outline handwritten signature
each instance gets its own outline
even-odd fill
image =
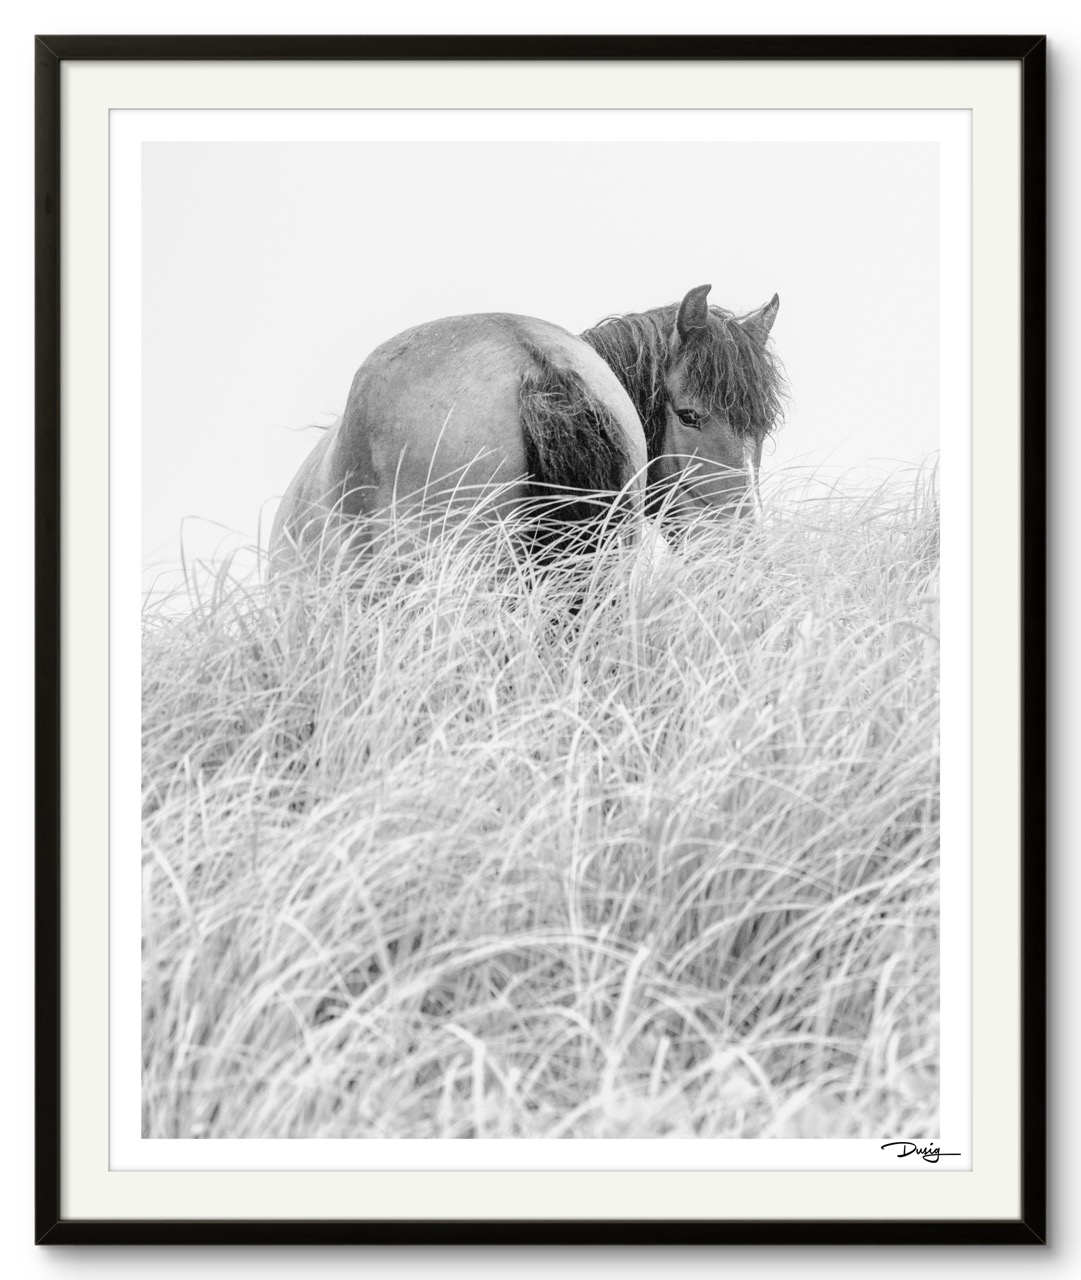
[[[893,1147],[903,1148],[895,1153],[898,1159],[913,1155],[919,1156],[926,1162],[935,1164],[943,1157],[960,1156],[960,1152],[942,1152],[938,1145],[928,1145],[922,1146],[910,1141],[892,1141],[881,1145],[882,1150]]]

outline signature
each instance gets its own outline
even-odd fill
[[[934,1164],[938,1162],[941,1157],[960,1156],[960,1152],[942,1152],[938,1145],[928,1145],[922,1146],[910,1141],[892,1141],[881,1145],[882,1150],[892,1147],[898,1147],[903,1148],[895,1153],[898,1159],[912,1155],[916,1155],[920,1157],[926,1162]]]

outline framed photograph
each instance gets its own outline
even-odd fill
[[[37,1237],[43,1243],[1042,1243],[1045,1235],[1044,839],[1045,45],[1044,38],[44,37],[37,53],[38,1057]]]

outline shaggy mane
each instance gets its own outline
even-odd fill
[[[782,366],[768,341],[759,344],[740,324],[746,318],[712,305],[709,309],[709,339],[683,345],[678,356],[696,397],[711,405],[722,405],[735,432],[750,436],[763,428],[770,433],[781,423],[787,386]],[[645,312],[609,317],[580,335],[613,369],[635,406],[645,429],[649,458],[652,462],[662,449],[665,431],[666,374],[672,363],[671,341],[679,305],[675,303]]]

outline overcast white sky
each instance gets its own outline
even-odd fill
[[[357,366],[378,343],[411,325],[448,314],[499,310],[539,316],[578,332],[609,313],[642,310],[674,300],[696,284],[712,282],[711,301],[741,312],[781,294],[774,339],[794,392],[788,418],[764,470],[802,463],[864,469],[881,459],[917,461],[939,448],[939,200],[937,143],[196,143],[154,142],[143,148],[143,558],[147,569],[176,561],[182,520],[189,554],[209,555],[224,537],[219,525],[253,542],[261,521],[265,540],[275,503],[319,433],[302,428],[338,415]]]

